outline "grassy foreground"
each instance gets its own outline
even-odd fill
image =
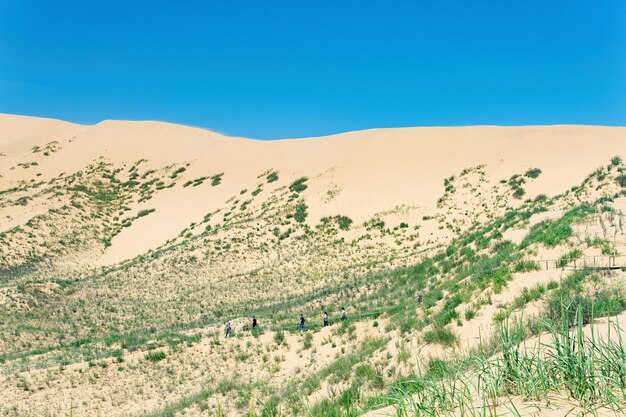
[[[420,365],[414,375],[400,379],[390,387],[388,395],[366,398],[355,388],[348,389],[332,400],[324,400],[306,408],[306,417],[355,417],[372,410],[383,408],[379,415],[404,417],[415,416],[470,416],[481,417],[539,415],[551,407],[569,408],[569,415],[623,415],[626,404],[626,338],[618,320],[610,317],[601,324],[584,324],[584,313],[577,307],[573,323],[565,313],[559,322],[542,320],[533,322],[537,335],[529,339],[529,322],[506,320],[500,324],[497,334],[478,348],[451,362],[435,359]],[[289,415],[274,404],[256,403],[262,406],[261,412],[255,412],[255,405],[252,401],[247,416],[252,417],[280,417]]]

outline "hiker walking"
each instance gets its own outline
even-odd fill
[[[418,291],[417,296],[417,304],[418,306],[421,305],[422,301],[422,292],[420,291]]]
[[[341,315],[341,319],[343,322],[346,318],[346,314],[345,307],[342,307]]]
[[[225,338],[228,338],[230,335],[231,331],[231,327],[230,320],[227,320],[225,327]]]
[[[255,316],[253,316],[252,319],[252,327],[253,329],[257,328],[258,322],[257,324],[257,320]]]
[[[329,325],[329,319],[328,314],[325,310],[323,318],[323,326],[326,327]]]
[[[298,332],[304,332],[305,330],[305,319],[303,315],[304,314],[300,314],[299,322],[298,327]]]

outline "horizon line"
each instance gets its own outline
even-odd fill
[[[314,136],[279,137],[275,138],[256,138],[236,135],[224,132],[214,128],[172,121],[151,119],[113,119],[106,118],[94,123],[86,123],[67,120],[55,117],[20,114],[0,112],[0,116],[9,116],[23,118],[50,120],[82,126],[87,127],[93,127],[106,122],[135,123],[160,123],[191,128],[218,134],[224,137],[246,139],[260,141],[269,141],[292,140],[322,138],[335,136],[352,133],[382,130],[419,129],[425,128],[440,129],[469,128],[498,128],[531,127],[550,127],[565,126],[596,127],[619,128],[626,128],[626,125],[573,123],[522,124],[470,124],[448,125],[417,125],[382,127],[369,127],[360,129],[348,130]]]

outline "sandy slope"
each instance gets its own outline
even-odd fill
[[[279,171],[280,179],[274,186],[284,186],[302,175],[318,179],[311,186],[315,198],[308,197],[310,221],[315,222],[325,215],[345,214],[360,222],[376,213],[404,204],[423,207],[425,212],[434,207],[443,190],[443,179],[470,167],[485,164],[488,175],[495,182],[535,166],[543,171],[540,180],[525,185],[528,197],[543,193],[550,195],[561,192],[578,183],[595,168],[606,163],[614,155],[626,156],[626,128],[586,126],[471,127],[378,129],[345,133],[326,137],[292,140],[260,141],[229,137],[205,130],[160,122],[105,121],[92,126],[77,125],[55,120],[0,114],[0,189],[7,189],[21,180],[53,178],[63,172],[75,172],[101,157],[115,166],[129,166],[141,159],[148,160],[141,168],[159,169],[172,164],[189,164],[181,179],[186,180],[225,172],[221,187],[176,187],[164,190],[148,202],[137,205],[132,209],[155,208],[156,212],[117,236],[99,263],[108,264],[142,253],[161,244],[190,223],[201,219],[204,214],[223,206],[226,199],[260,182],[257,176],[271,169]],[[53,141],[58,142],[58,149],[45,158],[31,150],[36,146],[43,147]],[[328,188],[338,190],[333,199],[325,198]],[[16,164],[33,162],[39,164],[26,169]],[[2,229],[14,223],[5,216]],[[21,208],[7,215],[13,219]]]

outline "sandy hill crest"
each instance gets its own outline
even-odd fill
[[[134,210],[155,209],[154,214],[119,234],[109,252],[118,252],[104,257],[105,263],[118,261],[156,247],[175,235],[187,225],[200,219],[207,213],[223,207],[228,199],[257,187],[261,174],[274,171],[281,175],[278,181],[265,187],[284,186],[303,176],[310,178],[310,191],[306,198],[309,213],[308,222],[315,223],[322,217],[341,214],[361,222],[377,214],[403,206],[416,207],[415,218],[431,213],[444,193],[444,180],[472,167],[484,167],[488,181],[493,184],[537,167],[542,171],[541,178],[525,186],[525,198],[563,192],[613,156],[626,154],[626,128],[570,125],[513,127],[477,126],[473,127],[373,129],[308,139],[264,141],[227,137],[207,130],[160,122],[104,121],[90,127],[49,119],[0,114],[0,189],[10,189],[20,183],[43,181],[80,171],[96,161],[104,161],[114,168],[129,168],[140,160],[142,170],[161,170],[180,165],[186,168],[177,187],[161,189],[150,201],[134,202],[128,206]],[[43,208],[20,207],[2,210],[3,230],[19,224],[19,219],[27,219],[29,210],[39,214]],[[220,187],[181,187],[186,182],[223,173]]]

